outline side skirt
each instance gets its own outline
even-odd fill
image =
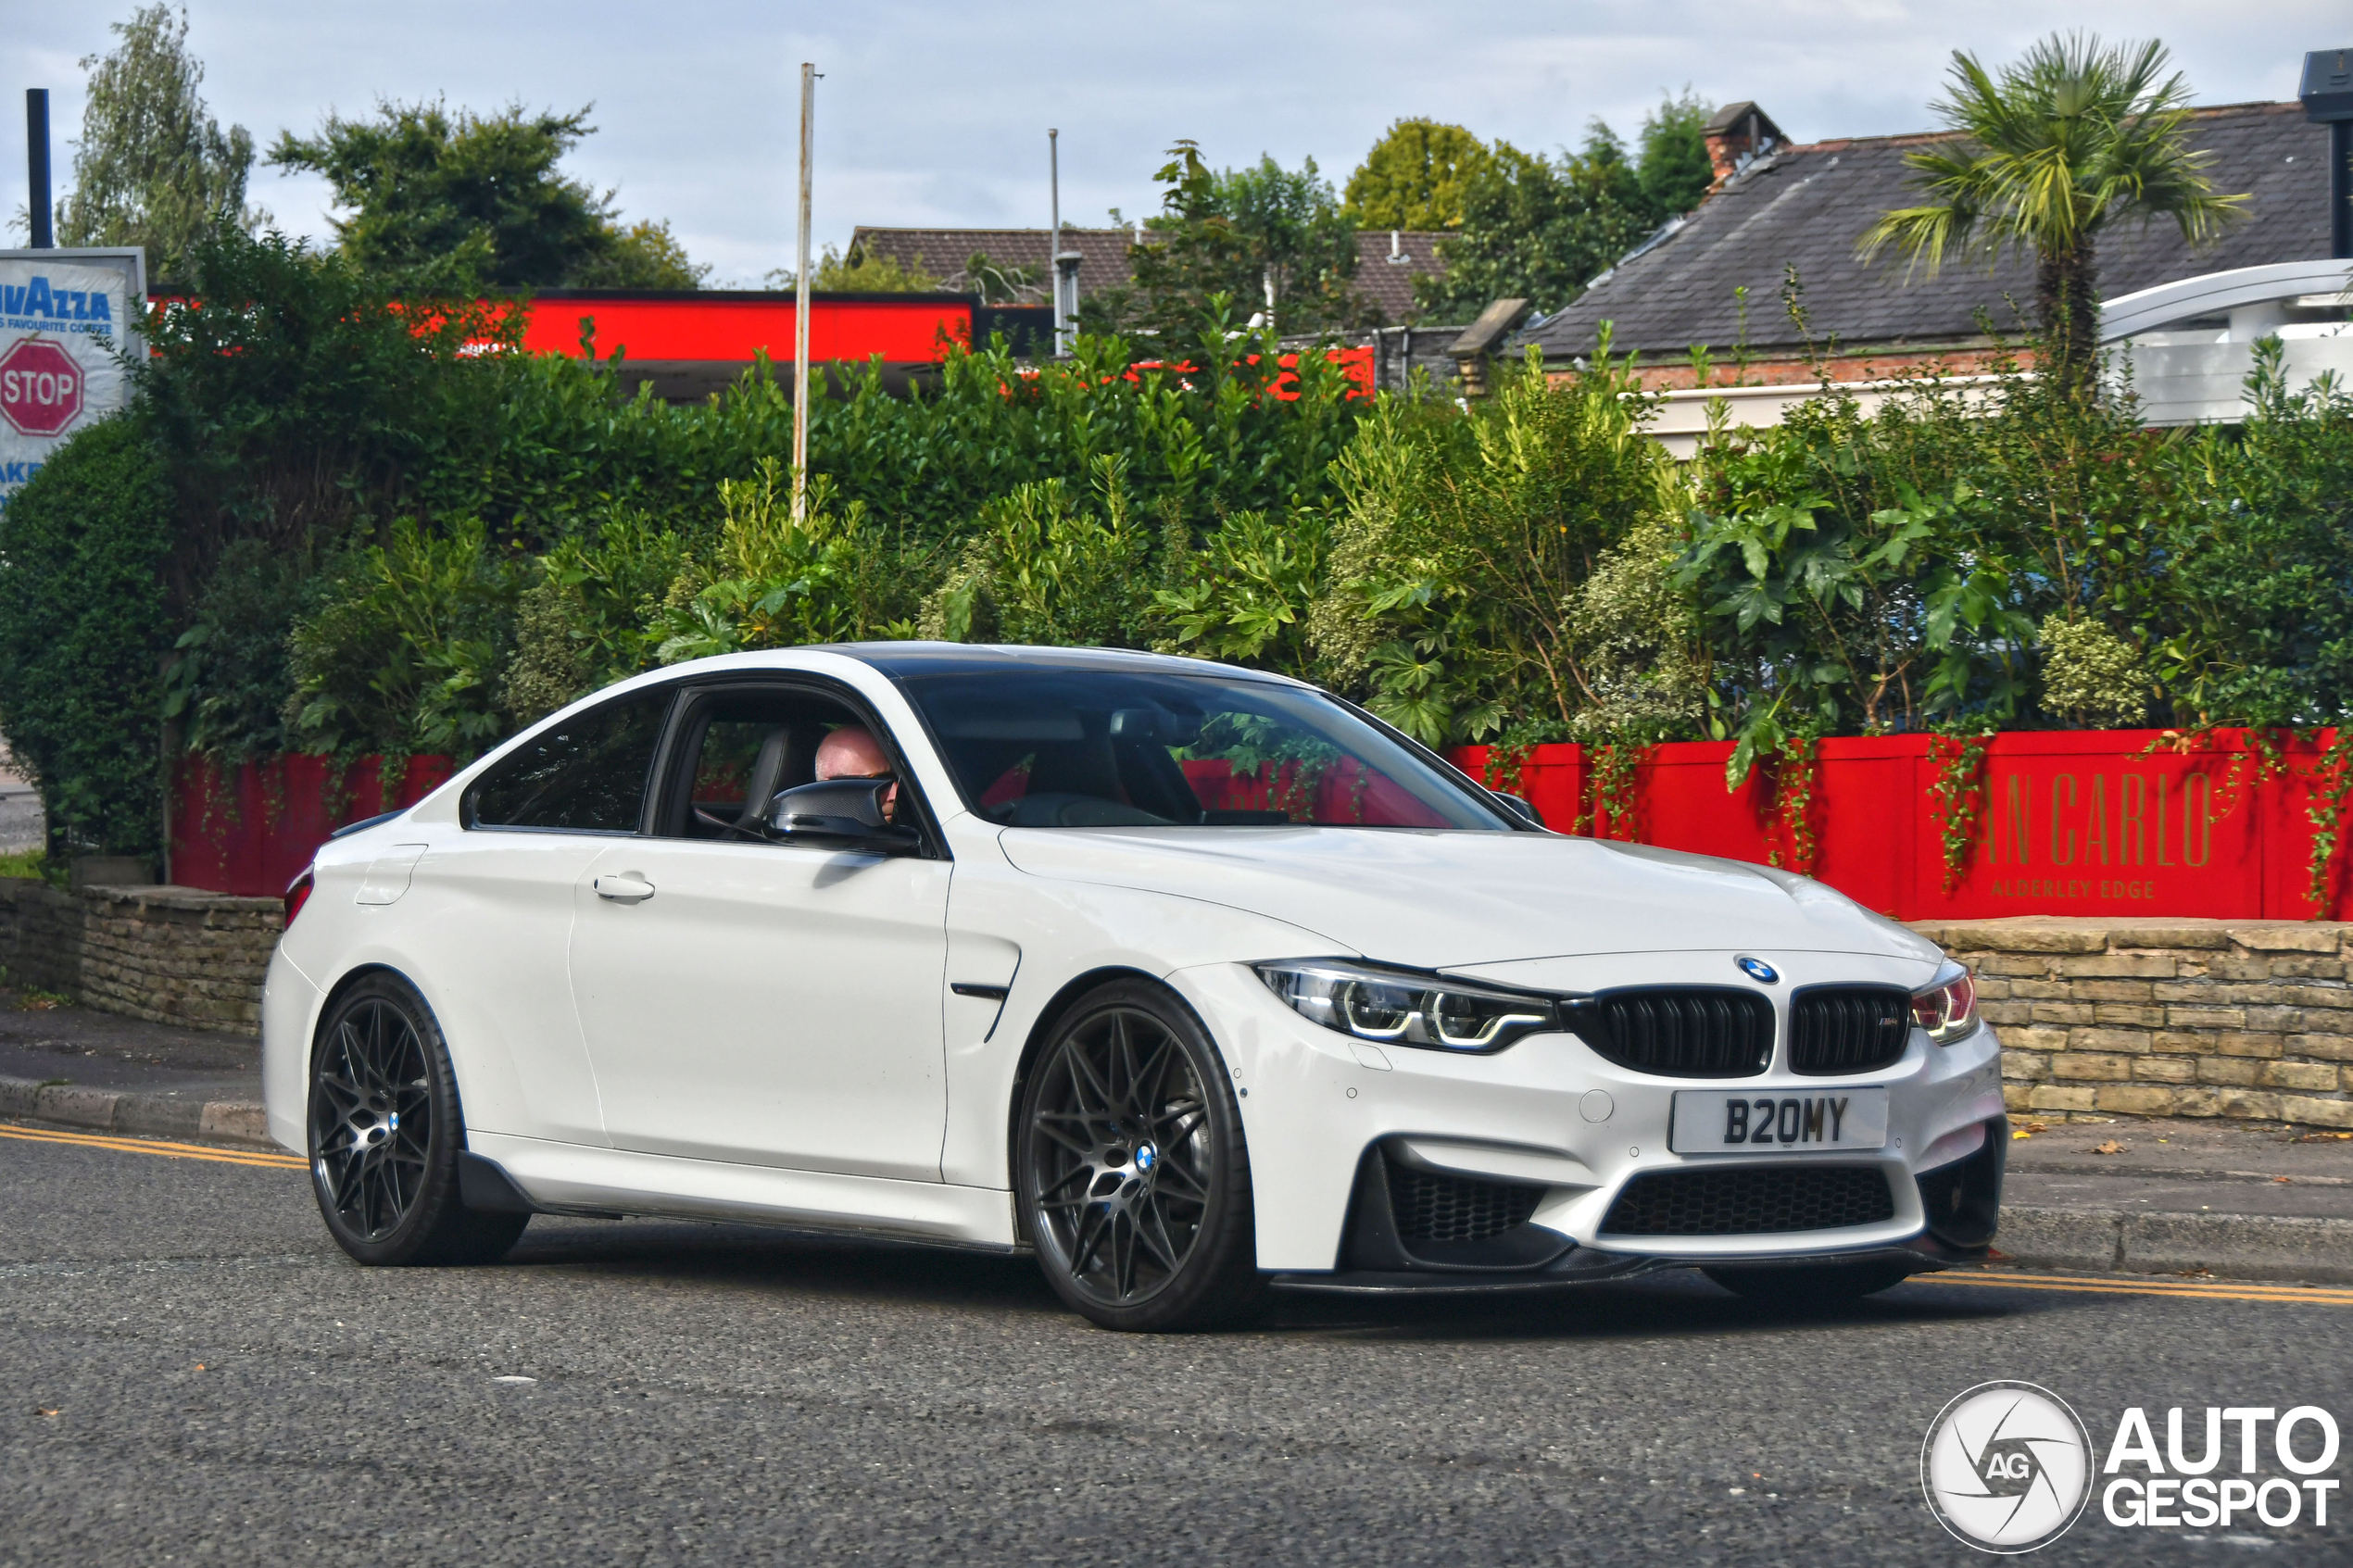
[[[530,1207],[522,1211],[644,1215],[765,1224],[1007,1251],[1020,1251],[1011,1191],[753,1166],[551,1142],[469,1130],[471,1151]],[[460,1187],[469,1207],[475,1207],[472,1189]]]

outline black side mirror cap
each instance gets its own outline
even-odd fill
[[[1531,803],[1520,796],[1499,791],[1490,791],[1491,795],[1531,825],[1541,829],[1546,825]]]
[[[773,831],[789,842],[865,850],[884,854],[910,853],[921,847],[921,836],[914,829],[886,822],[882,800],[894,784],[888,780],[842,779],[819,782],[780,792],[770,802],[769,822]]]

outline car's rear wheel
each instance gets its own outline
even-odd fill
[[[1711,1281],[1745,1298],[1787,1309],[1843,1304],[1890,1288],[1916,1272],[1900,1261],[1873,1261],[1828,1263],[1711,1268],[1703,1271]]]
[[[362,976],[338,997],[320,1034],[313,1055],[308,1109],[308,1148],[315,1196],[331,1234],[349,1256],[370,1265],[456,1264],[493,1261],[509,1250],[528,1223],[528,1215],[479,1213],[463,1207],[457,1161],[464,1145],[462,1116],[449,1056],[433,1013],[412,985],[388,972]]]
[[[1107,1329],[1151,1332],[1224,1326],[1245,1320],[1262,1304],[1265,1287],[1256,1269],[1248,1156],[1232,1077],[1190,1009],[1158,986],[1139,981],[1114,983],[1084,997],[1058,1022],[1027,1077],[1017,1125],[1016,1180],[1025,1227],[1052,1287],[1075,1310]]]

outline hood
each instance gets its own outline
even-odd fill
[[[1062,881],[1146,890],[1233,907],[1331,937],[1337,953],[1428,969],[1592,954],[1763,948],[1781,952],[1837,952],[1935,962],[1935,945],[1810,879],[1755,865],[1615,842],[1534,834],[1280,827],[1274,828],[1003,830],[1000,842],[1008,859],[1024,872]]]

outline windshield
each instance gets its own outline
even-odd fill
[[[1284,684],[1212,675],[1048,668],[908,676],[900,683],[929,724],[968,807],[992,822],[1021,827],[1186,826],[1214,827],[1295,825],[1512,831],[1502,809],[1344,706],[1320,693]]]

